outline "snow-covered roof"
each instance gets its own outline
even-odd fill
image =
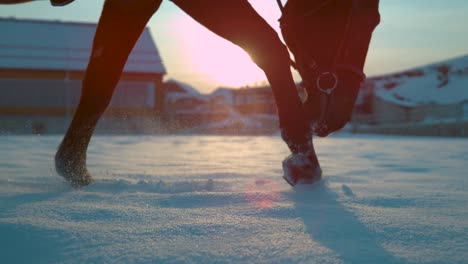
[[[410,107],[427,104],[450,104],[462,102],[468,100],[468,56],[464,56],[458,58],[436,63],[421,67],[397,73],[374,77],[369,80],[375,84],[375,92],[377,97],[386,101],[403,106]]]
[[[180,88],[186,93],[194,95],[200,95],[200,93],[198,90],[186,83],[172,79],[170,79],[165,83],[172,83],[179,87]]]
[[[233,88],[219,87],[209,95],[212,98],[217,97],[221,97],[225,99],[226,103],[233,104],[233,93],[234,89]]]
[[[51,21],[5,19],[0,18],[0,30],[1,34],[0,43],[0,68],[21,69],[60,70],[83,71],[86,69],[91,51],[93,38],[96,28],[96,24]],[[124,72],[164,74],[166,71],[160,57],[156,46],[151,36],[148,28],[146,28],[139,39],[128,60]]]

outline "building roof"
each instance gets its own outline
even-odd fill
[[[169,88],[168,92],[177,92],[190,94],[195,95],[200,95],[200,92],[196,89],[190,85],[186,83],[172,79],[170,79],[165,82],[165,83],[168,88]]]
[[[0,43],[0,68],[19,69],[59,70],[82,71],[86,69],[91,52],[92,42],[96,28],[96,24],[86,23],[76,23],[53,21],[6,19],[0,18],[0,30],[1,34]],[[145,29],[132,52],[128,60],[124,72],[139,73],[164,74],[166,71],[161,59],[159,53],[148,28]]]

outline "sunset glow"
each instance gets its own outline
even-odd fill
[[[194,71],[205,75],[213,82],[223,86],[234,87],[239,87],[249,85],[254,85],[263,81],[266,79],[264,73],[252,61],[248,54],[242,50],[228,43],[217,43],[218,41],[205,42],[202,46],[195,46],[190,60]]]
[[[194,73],[202,75],[210,81],[208,82],[216,83],[220,86],[235,87],[239,87],[258,84],[266,80],[265,74],[252,60],[248,54],[240,48],[210,32],[196,22],[195,24],[191,18],[181,19],[174,26],[176,31],[179,31],[184,40],[183,42],[178,44],[186,51],[183,63],[188,65]]]
[[[245,197],[248,202],[254,206],[261,209],[265,209],[272,208],[281,198],[281,186],[276,182],[270,180],[262,179],[258,179],[255,181],[255,185],[251,185],[246,188],[245,193]],[[270,191],[267,193],[263,192],[266,190]]]

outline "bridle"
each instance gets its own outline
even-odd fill
[[[313,76],[313,78],[306,78],[302,75],[302,80],[301,86],[307,91],[315,88],[319,91],[321,103],[320,118],[311,127],[313,133],[320,136],[324,136],[328,134],[328,126],[326,122],[333,113],[330,110],[331,100],[334,93],[338,86],[340,79],[337,70],[343,70],[352,73],[358,76],[362,80],[366,79],[364,73],[357,67],[348,63],[340,61],[340,56],[346,51],[354,9],[352,6],[346,19],[346,23],[343,35],[336,50],[330,67],[323,68],[312,58],[306,56],[302,50],[293,52],[296,60],[291,59],[291,64],[295,69]],[[283,31],[286,28],[302,22],[305,18],[314,14],[336,0],[327,0],[311,9],[305,11],[302,15],[291,18],[291,17],[283,18],[285,9],[281,0],[276,0],[283,16],[280,19],[280,26]],[[329,81],[326,86],[324,83],[327,80]],[[298,58],[301,63],[296,63]],[[291,41],[297,41],[296,39]]]

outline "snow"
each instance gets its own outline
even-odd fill
[[[180,100],[189,99],[199,100],[199,101],[203,102],[207,102],[208,100],[208,98],[202,95],[198,94],[189,93],[179,92],[169,92],[171,93],[167,93],[165,97],[166,101],[170,103],[174,103]]]
[[[236,88],[228,88],[222,87],[217,89],[210,94],[209,93],[209,97],[213,98],[217,98],[221,99],[220,103],[226,104],[229,105],[233,105],[233,90]]]
[[[95,178],[95,183],[79,190],[72,190],[53,170],[53,156],[60,136],[0,136],[0,262],[5,263],[287,263],[467,263],[468,221],[466,164],[468,159],[468,140],[462,139],[342,135],[316,140],[316,147],[326,177],[317,185],[292,188],[282,180],[281,160],[289,153],[278,136],[241,137],[231,136],[95,136],[91,144],[89,154],[89,167]]]
[[[227,114],[228,112],[229,117],[224,120],[220,121],[209,122],[208,124],[204,124],[192,127],[192,128],[184,130],[182,133],[187,134],[191,134],[198,133],[196,134],[206,133],[210,133],[210,131],[229,130],[233,130],[239,133],[247,133],[262,129],[262,124],[254,119],[249,117],[243,116],[231,109],[227,109]]]
[[[391,102],[401,105],[409,106],[413,106],[425,104],[449,104],[461,102],[468,99],[468,76],[454,76],[447,85],[442,88],[437,87],[437,75],[428,75],[410,80],[407,78],[401,81],[399,85],[391,90],[387,90],[381,87],[380,88],[377,93],[379,97]],[[406,99],[403,102],[400,98],[402,97]]]
[[[172,79],[170,79],[165,83],[173,83],[177,84],[180,88],[184,89],[185,93],[192,95],[200,95],[200,92],[196,89],[190,85],[186,83]]]
[[[459,103],[468,100],[468,55],[461,57],[397,73],[371,78],[371,82],[374,82],[376,87],[376,95],[383,100],[404,106],[412,107],[427,104],[450,104]],[[441,79],[441,73],[438,69],[441,67],[448,67],[449,71],[446,77],[447,83],[443,83]],[[407,76],[412,73],[419,73],[424,75],[412,76]],[[385,88],[390,84],[396,87],[389,88]]]

